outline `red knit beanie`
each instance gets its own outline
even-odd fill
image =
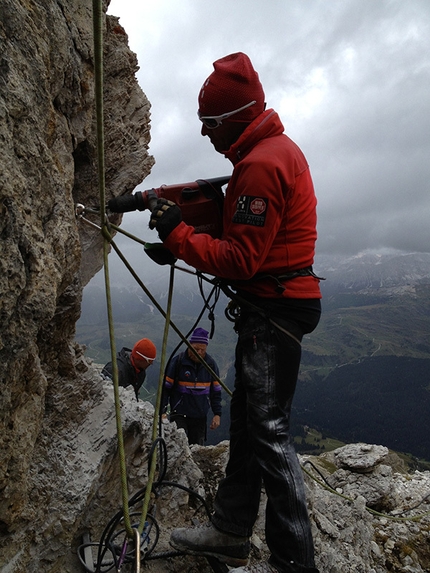
[[[135,343],[131,353],[133,360],[140,360],[145,357],[154,360],[156,357],[156,348],[153,342],[146,338],[144,338]]]
[[[255,104],[231,117],[231,121],[251,121],[264,111],[265,103],[265,95],[258,74],[254,69],[248,56],[243,53],[239,52],[227,56],[218,60],[213,63],[214,71],[205,81],[200,91],[198,100],[199,106],[199,115],[204,116],[220,115],[237,109],[255,100]]]

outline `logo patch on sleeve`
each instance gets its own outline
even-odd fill
[[[233,222],[243,224],[261,227],[265,225],[268,203],[268,199],[260,197],[241,195],[237,201],[236,207],[236,211],[233,217]]]

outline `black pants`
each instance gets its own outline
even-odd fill
[[[273,326],[264,316],[250,312],[241,317],[236,328],[239,336],[236,351],[236,381],[231,403],[230,455],[226,471],[226,476],[220,483],[215,501],[215,511],[212,519],[215,526],[224,531],[243,536],[250,536],[258,513],[262,481],[267,495],[266,520],[266,541],[271,554],[270,562],[282,573],[315,572],[313,541],[307,509],[302,471],[289,434],[290,413],[297,380],[301,356],[301,347],[298,342]],[[313,331],[320,317],[317,311],[313,327],[308,327],[301,333]],[[304,326],[294,322],[299,329]]]
[[[193,418],[177,414],[172,414],[170,417],[170,421],[176,423],[177,427],[184,429],[187,435],[189,444],[193,444],[204,445],[206,440],[207,422],[207,418]]]

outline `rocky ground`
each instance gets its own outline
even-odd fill
[[[430,472],[410,472],[397,455],[381,445],[351,444],[337,450],[316,457],[306,456],[300,457],[304,472],[316,551],[317,564],[321,573],[361,572],[366,573],[400,572],[405,573],[423,573],[430,570]],[[165,552],[173,551],[168,542],[171,530],[176,527],[187,526],[206,521],[206,513],[197,496],[178,488],[178,485],[161,487],[159,498],[155,500],[153,509],[161,531],[151,559],[145,561],[144,570],[156,573],[204,573],[214,571],[204,558],[177,556],[164,558]],[[163,428],[168,454],[167,481],[188,488],[205,499],[207,506],[211,508],[218,481],[223,474],[228,454],[228,441],[210,447],[188,446],[184,433],[168,423]],[[253,535],[251,561],[267,558],[264,534],[264,512],[265,498],[263,490],[260,513]],[[135,405],[131,400],[130,408],[151,412],[148,404]]]

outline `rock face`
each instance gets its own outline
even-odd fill
[[[0,360],[1,364],[0,409],[0,529],[3,547],[0,551],[2,566],[20,552],[25,563],[26,548],[23,544],[29,522],[34,526],[36,517],[29,508],[41,478],[37,460],[45,459],[42,473],[46,482],[56,474],[54,456],[50,451],[60,432],[66,431],[65,410],[73,411],[74,423],[81,423],[97,390],[84,382],[81,350],[73,344],[75,324],[79,316],[82,288],[102,265],[102,238],[99,231],[83,224],[75,218],[75,203],[91,206],[99,204],[96,156],[92,14],[91,3],[83,0],[58,1],[2,0],[0,18],[0,131],[2,169],[0,173]],[[154,160],[147,152],[149,140],[149,103],[136,81],[137,60],[128,47],[126,34],[114,17],[105,18],[104,58],[105,62],[105,105],[106,197],[130,192],[149,172]]]
[[[315,524],[314,534],[318,565],[321,572],[362,571],[368,573],[380,573],[388,571],[416,573],[428,571],[430,566],[429,538],[430,510],[429,499],[430,472],[408,474],[405,470],[400,459],[382,446],[362,444],[351,444],[315,459],[303,459],[302,464],[313,478],[311,483],[308,478],[310,511]],[[349,469],[344,468],[346,459]],[[314,468],[321,472],[319,477]],[[363,474],[363,460],[366,468]]]
[[[91,3],[81,0],[2,0],[0,18],[0,132],[2,168],[0,172],[0,366],[0,573],[76,573],[83,570],[83,536],[88,534],[96,544],[104,537],[121,547],[124,535],[108,531],[107,525],[123,506],[112,383],[105,381],[74,340],[75,324],[79,316],[82,288],[102,266],[103,239],[99,231],[76,218],[75,205],[97,206],[100,202],[97,183],[94,90],[94,66]],[[303,458],[318,563],[321,573],[352,571],[367,573],[430,571],[428,515],[413,522],[403,518],[429,511],[428,500],[413,509],[429,493],[429,473],[408,474],[383,447],[356,444],[318,458]],[[162,429],[165,446],[159,455],[160,475],[150,508],[152,526],[145,569],[154,573],[204,573],[212,571],[205,559],[171,555],[168,540],[171,528],[206,518],[205,502],[209,512],[218,480],[224,470],[228,446],[227,442],[208,448],[189,448],[183,431],[166,424]],[[104,17],[106,196],[130,193],[149,172],[154,160],[148,153],[149,133],[149,104],[135,80],[136,59],[127,46],[127,36],[115,17]],[[121,419],[127,464],[127,489],[129,497],[142,495],[148,479],[148,460],[152,446],[153,408],[149,403],[136,402],[132,391],[121,389]],[[264,557],[264,495],[253,541],[252,561]],[[140,502],[131,505],[133,522],[139,523]],[[126,564],[122,570],[134,571],[133,564]]]

